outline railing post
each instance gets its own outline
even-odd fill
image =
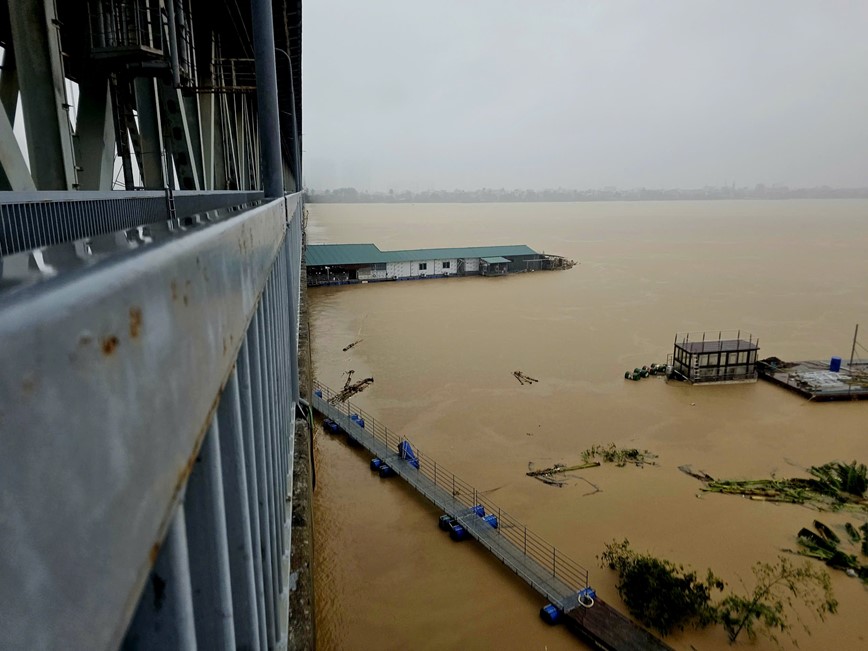
[[[206,435],[193,471],[187,484],[186,505],[186,527],[197,642],[202,648],[235,649],[235,637],[225,510],[220,455],[219,428],[215,417]]]
[[[556,548],[553,547],[553,562],[552,577],[556,576]]]
[[[170,648],[185,651],[193,651],[197,648],[190,578],[189,557],[185,525],[184,506],[180,503],[152,572],[160,581],[160,595],[155,591],[158,581],[152,580],[147,583],[141,597],[133,620],[128,629],[123,647],[152,648]]]
[[[524,554],[526,557],[527,553],[527,529],[525,525],[524,527]]]

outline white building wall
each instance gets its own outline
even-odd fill
[[[451,275],[457,273],[457,259],[451,259],[447,260],[439,260],[434,262],[434,273],[441,275]]]
[[[386,275],[390,278],[401,278],[410,277],[413,275],[412,271],[414,263],[406,262],[388,262]]]
[[[438,275],[453,275],[457,273],[458,269],[458,259],[450,259],[448,260],[423,260],[408,262],[388,262],[384,277],[391,278],[405,278],[422,277]],[[420,270],[420,264],[424,264],[426,268]],[[444,263],[448,263],[448,267],[444,267]]]
[[[479,258],[469,258],[465,260],[465,272],[479,272]]]
[[[435,274],[435,267],[436,261],[432,260],[419,260],[421,261],[411,263],[412,269],[413,271],[411,275],[420,277],[431,276]],[[420,268],[424,265],[424,269]]]

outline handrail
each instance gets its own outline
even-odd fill
[[[520,521],[502,508],[473,486],[439,464],[414,445],[405,437],[394,433],[364,410],[348,401],[342,403],[337,401],[337,393],[319,381],[313,380],[315,389],[322,392],[322,399],[334,407],[339,407],[346,420],[345,425],[352,427],[350,416],[355,413],[365,421],[364,429],[356,427],[354,432],[356,436],[370,435],[371,440],[381,442],[394,453],[403,442],[409,442],[419,462],[417,472],[438,487],[451,493],[453,499],[461,508],[468,509],[476,505],[483,505],[485,513],[496,515],[498,523],[497,534],[511,543],[522,556],[530,559],[568,587],[575,594],[589,586],[589,574],[588,570],[529,529]],[[413,472],[413,466],[408,465],[409,471],[403,467],[402,472]],[[546,595],[552,598],[558,595]]]

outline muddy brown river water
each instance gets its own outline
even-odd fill
[[[868,201],[818,201],[419,205],[309,205],[308,241],[338,243],[373,242],[383,249],[516,244],[566,256],[580,262],[570,271],[530,273],[502,278],[476,277],[316,289],[309,292],[315,377],[339,389],[345,370],[376,381],[354,401],[489,497],[590,571],[591,583],[605,600],[621,608],[613,574],[596,560],[606,542],[627,537],[635,547],[705,571],[708,566],[733,586],[750,579],[753,562],[774,560],[818,514],[806,507],[758,502],[732,496],[699,494],[700,483],[677,470],[684,463],[724,479],[803,475],[805,467],[833,460],[868,462],[868,402],[815,404],[768,384],[692,387],[653,378],[625,382],[624,370],[665,359],[677,331],[740,329],[760,337],[761,356],[801,359],[848,358],[855,323],[868,332]],[[383,481],[370,472],[366,453],[320,431],[316,432],[315,571],[317,641],[320,649],[584,649],[566,629],[548,627],[536,616],[544,600],[474,542],[455,544],[437,528],[438,511],[399,480]],[[859,581],[831,571],[840,611],[824,623],[805,617],[812,634],[798,633],[798,616],[790,617],[801,649],[868,649],[868,589]],[[602,467],[581,471],[562,489],[525,477],[529,464],[578,463],[583,449],[608,442],[650,450],[659,455],[657,467]],[[666,640],[678,649],[730,650],[720,627],[674,634]],[[865,516],[822,514],[821,519],[833,526],[866,521]],[[521,386],[511,374],[516,369],[541,380]],[[752,648],[777,648],[762,638]],[[359,338],[362,342],[345,353],[342,348]]]

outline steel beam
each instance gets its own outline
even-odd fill
[[[64,74],[61,58],[59,29],[53,0],[16,0],[8,3],[12,38],[16,46],[16,60],[32,176],[38,190],[70,190],[77,186],[73,157],[72,138],[67,111]]]
[[[76,125],[76,138],[78,142],[80,171],[79,181],[80,189],[107,191],[112,189],[113,171],[116,141],[108,83],[105,76],[80,80],[80,96]]]
[[[197,190],[201,188],[200,178],[197,167],[195,149],[185,106],[185,101],[180,89],[175,88],[163,80],[159,85],[160,102],[162,110],[163,126],[163,133],[171,144],[171,150],[176,172],[178,176],[179,189],[186,190]]]
[[[164,149],[160,112],[157,99],[156,82],[150,78],[136,78],[134,84],[140,136],[142,165],[140,172],[144,187],[148,189],[163,189],[166,183],[163,157]]]
[[[271,0],[252,0],[251,4],[257,88],[257,109],[262,151],[262,171],[263,189],[267,197],[282,196],[284,192],[282,174],[282,166],[280,144],[280,127],[277,91],[273,13]]]
[[[0,191],[32,191],[36,188],[19,145],[6,111],[0,110]]]
[[[0,102],[5,110],[9,123],[14,125],[17,109],[19,90],[19,86],[17,68],[15,61],[13,43],[7,43],[3,60],[3,64],[2,75],[0,75]]]

